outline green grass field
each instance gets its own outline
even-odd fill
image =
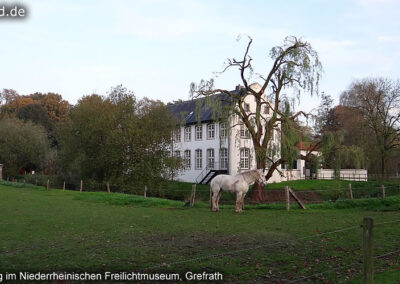
[[[193,208],[183,207],[185,202],[120,194],[51,190],[46,191],[41,187],[16,185],[10,186],[2,184],[0,188],[0,272],[39,271],[43,272],[64,271],[84,272],[125,271],[164,272],[179,273],[183,278],[186,271],[222,272],[225,281],[230,283],[259,282],[279,283],[297,280],[301,283],[314,283],[361,282],[362,230],[359,226],[364,216],[373,216],[376,223],[394,222],[375,226],[374,233],[375,271],[380,283],[396,283],[400,281],[399,253],[385,254],[400,250],[400,199],[392,196],[386,200],[372,199],[333,204],[329,203],[310,205],[307,210],[296,209],[287,212],[282,205],[247,206],[243,214],[234,214],[232,205],[223,206],[219,213],[210,212],[207,203],[199,203]]]

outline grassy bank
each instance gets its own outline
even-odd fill
[[[51,189],[49,192],[61,192],[61,194],[73,194],[73,200],[106,204],[113,205],[143,207],[174,208],[179,208],[183,209],[189,207],[188,202],[164,198],[152,197],[145,198],[140,195],[136,195],[121,193],[93,192],[84,192],[80,193],[68,190],[64,192],[60,190]],[[365,198],[349,200],[349,199],[307,204],[307,208],[312,209],[343,209],[360,208],[372,210],[379,210],[383,211],[400,210],[400,195],[390,196],[384,199],[380,198]],[[273,203],[271,204],[246,204],[247,210],[260,209],[275,209],[282,210],[286,208],[286,205],[282,203]],[[19,189],[31,189],[41,191],[46,191],[44,187],[21,183],[11,182],[0,182],[0,184]],[[209,208],[209,193],[205,194],[206,189],[204,185],[200,185],[200,192],[203,193],[205,200],[198,198],[194,207],[199,208]],[[227,197],[225,203],[219,207],[229,209],[234,209],[235,199],[235,195],[226,193],[222,196],[232,197],[230,201]],[[301,210],[298,206],[294,204],[290,207],[294,210]],[[176,183],[176,186],[180,186],[183,183]],[[191,184],[185,183],[186,186]],[[199,192],[196,192],[197,197]],[[186,189],[189,191],[189,187]]]
[[[317,195],[317,200],[339,200],[349,198],[348,186],[351,184],[354,198],[362,198],[381,197],[381,185],[385,186],[386,196],[400,195],[400,181],[394,180],[383,182],[373,181],[363,182],[335,180],[299,180],[279,183],[271,183],[266,185],[267,192],[282,191],[286,185],[297,191],[308,192],[315,192]],[[185,201],[190,199],[192,188],[192,183],[172,181],[165,181],[157,186],[148,186],[147,196],[156,197],[180,201]],[[143,195],[144,187],[139,187],[135,185],[111,185],[111,191],[116,192],[137,195]],[[196,187],[196,200],[200,202],[202,201],[207,202],[209,199],[209,185],[204,185],[198,184]],[[83,185],[84,191],[94,191],[107,192],[106,184],[88,183],[84,181]],[[26,179],[27,185],[29,181],[34,184],[37,182],[42,186],[46,185],[47,177],[41,176],[37,179],[31,175]],[[221,200],[221,204],[233,204],[235,201],[235,196],[231,194],[223,194]],[[55,178],[50,178],[50,186],[54,188],[62,188],[63,184]],[[67,181],[67,189],[79,190],[79,186],[71,187]],[[275,202],[277,201],[273,198],[266,202]],[[285,201],[282,195],[282,201]]]

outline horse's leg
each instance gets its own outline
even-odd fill
[[[243,193],[242,195],[241,202],[241,211],[244,210],[244,201],[246,194],[247,193]]]
[[[217,210],[215,211],[219,211],[219,201],[222,194],[222,190],[221,188],[217,195],[216,204],[216,208]]]
[[[241,212],[241,203],[242,193],[240,190],[238,193],[237,191],[236,201],[235,212]]]
[[[215,186],[211,188],[212,194],[211,192],[211,197],[212,211],[218,211],[218,204],[217,200],[220,189],[219,186]]]

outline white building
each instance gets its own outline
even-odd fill
[[[221,173],[236,174],[241,171],[252,169],[256,169],[255,153],[251,138],[247,129],[239,120],[237,116],[231,115],[226,123],[218,122],[213,118],[213,113],[212,106],[206,104],[205,98],[193,100],[173,104],[169,106],[171,112],[176,116],[183,120],[182,126],[174,133],[172,149],[173,155],[183,158],[186,166],[185,170],[179,173],[176,179],[181,181],[201,183],[207,183],[216,175]],[[250,112],[255,110],[256,105],[253,96],[247,96],[244,101],[244,108]],[[273,131],[273,145],[280,149],[280,133],[278,128]],[[226,95],[220,94],[215,94],[212,99],[219,99],[226,104],[230,101]],[[276,170],[274,174],[269,180],[269,182],[278,182],[282,180],[279,174]],[[272,117],[272,112],[265,105],[262,113],[265,118]],[[250,86],[255,90],[261,87],[258,83]],[[279,154],[276,154],[275,159],[279,159]],[[235,91],[239,92],[239,86]],[[281,153],[278,149],[277,153]]]
[[[207,104],[205,97],[199,99],[181,102],[169,105],[170,110],[182,123],[173,136],[172,149],[172,154],[184,159],[185,169],[178,174],[175,179],[181,181],[197,183],[208,183],[214,176],[222,173],[233,175],[245,170],[256,169],[255,151],[248,131],[236,115],[231,115],[226,122],[220,122],[220,118],[216,117],[211,104]],[[335,177],[331,170],[320,169],[315,173],[310,172],[310,167],[304,160],[298,159],[291,166],[281,165],[277,167],[268,183],[311,178],[324,179],[334,179]],[[356,169],[354,170],[341,170],[340,179],[359,180],[367,180],[367,171]],[[280,158],[280,124],[277,125],[273,132],[270,148],[276,148],[273,158],[274,162]],[[218,100],[222,105],[233,103],[229,96],[222,94],[214,94],[208,102],[214,103]],[[247,112],[255,112],[256,103],[252,95],[245,97],[243,107]],[[303,142],[299,144],[300,155],[306,156],[311,151],[312,155],[320,156],[321,153],[310,146],[306,147]],[[265,119],[269,120],[273,113],[267,106],[263,105],[262,114]],[[249,86],[257,92],[261,86],[256,83]],[[242,87],[238,86],[232,93],[239,94]]]

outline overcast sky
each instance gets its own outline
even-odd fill
[[[337,104],[340,93],[348,87],[352,80],[369,76],[380,76],[400,78],[400,0],[356,0],[330,1],[318,0],[286,1],[234,1],[179,0],[107,1],[66,1],[38,0],[22,2],[28,10],[29,15],[25,20],[11,21],[0,20],[0,88],[13,88],[23,95],[35,92],[56,92],[72,103],[76,103],[79,98],[94,92],[103,95],[113,86],[122,84],[141,98],[145,96],[167,102],[178,99],[189,99],[189,83],[211,78],[215,71],[220,71],[226,57],[242,57],[246,40],[236,41],[238,34],[248,34],[255,40],[250,53],[254,59],[257,73],[266,73],[270,67],[268,53],[271,47],[282,44],[284,38],[289,35],[297,36],[309,42],[319,54],[324,70],[320,90],[333,96]],[[240,81],[239,74],[235,69],[216,79],[217,88],[233,89]],[[319,98],[304,96],[297,107],[308,111],[319,104]]]

